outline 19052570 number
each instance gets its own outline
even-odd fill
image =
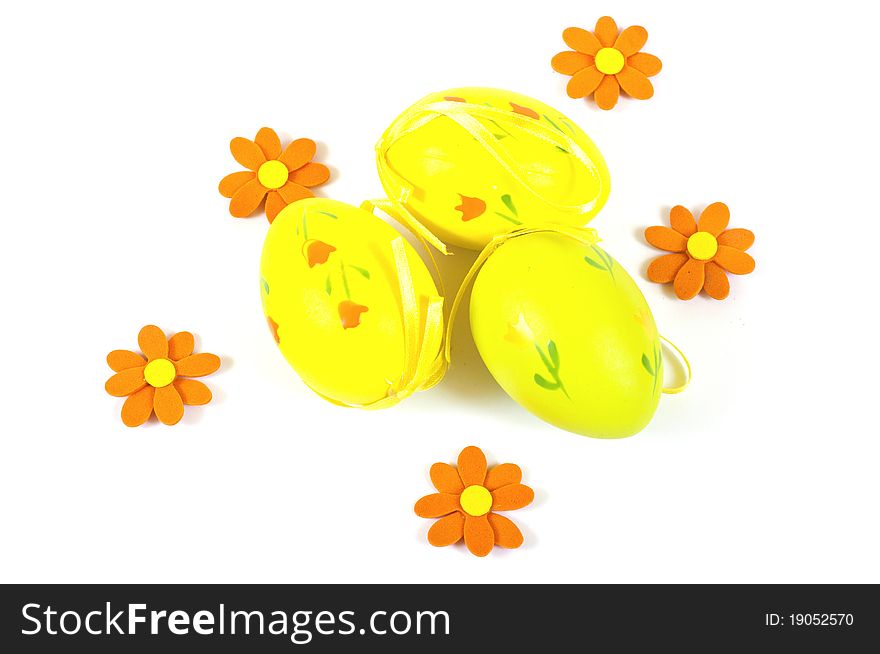
[[[791,626],[852,626],[854,621],[853,613],[807,613],[803,614],[797,613],[792,613],[789,617]]]

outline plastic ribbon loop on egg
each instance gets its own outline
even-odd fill
[[[685,378],[682,384],[672,387],[664,387],[661,389],[664,394],[677,394],[683,392],[690,384],[692,377],[692,369],[689,361],[680,348],[673,343],[667,338],[659,334],[660,339],[672,349],[680,359],[684,366],[685,372]]]
[[[397,206],[389,200],[385,199],[377,199],[373,200],[366,200],[361,203],[360,208],[370,213],[374,213],[374,209],[379,209],[398,222],[409,228],[406,216],[401,215],[400,211]],[[429,246],[429,242],[420,234],[411,229],[410,230],[423,246],[429,258],[433,268],[435,282],[441,296],[445,297],[446,295],[444,282],[436,259]]]
[[[571,205],[555,202],[539,192],[529,181],[519,163],[510,156],[505,148],[477,118],[508,121],[536,138],[568,151],[582,164],[597,181],[601,190],[602,179],[596,166],[575,139],[529,117],[488,106],[452,101],[444,101],[413,107],[397,119],[376,145],[377,166],[384,185],[394,191],[389,199],[397,211],[396,218],[422,239],[447,255],[447,246],[420,221],[406,206],[415,187],[388,163],[388,151],[399,139],[442,116],[454,121],[476,140],[517,183],[544,204],[558,210],[576,213],[586,213],[592,210],[602,193],[598,191],[595,197],[584,203]]]
[[[416,392],[429,389],[438,383],[444,376],[447,366],[442,353],[443,327],[443,296],[428,297],[424,320],[424,329],[421,329],[422,315],[402,237],[397,237],[390,243],[399,282],[404,341],[404,365],[400,378],[396,381],[389,380],[389,387],[385,397],[368,404],[355,404],[343,403],[318,392],[321,397],[339,406],[372,410],[390,407]]]

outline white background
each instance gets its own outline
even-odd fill
[[[2,412],[0,581],[175,582],[878,582],[878,375],[876,262],[878,252],[876,24],[867,3],[669,2],[446,2],[391,2],[18,3],[5,9],[0,38],[3,82],[0,171],[2,180],[0,370]],[[261,314],[257,274],[266,219],[233,220],[216,188],[220,177],[239,168],[228,152],[229,139],[272,125],[286,139],[311,136],[334,178],[319,194],[356,204],[380,193],[372,145],[397,114],[428,92],[466,84],[515,89],[559,108],[588,132],[607,159],[614,185],[608,205],[593,222],[606,246],[642,287],[662,331],[686,350],[695,368],[693,386],[681,396],[664,397],[652,425],[632,439],[603,442],[558,431],[523,411],[495,385],[469,343],[466,319],[458,327],[455,365],[441,386],[384,412],[337,409],[308,392],[277,351]],[[516,461],[538,496],[532,507],[510,514],[526,535],[525,547],[476,559],[460,546],[436,550],[425,542],[429,522],[413,515],[413,502],[432,490],[427,473],[432,461],[450,461],[469,443],[483,447],[491,462]],[[196,332],[200,349],[223,356],[222,371],[207,379],[216,401],[188,409],[181,425],[127,429],[119,420],[121,401],[104,393],[107,351],[135,347],[140,326]],[[731,298],[720,303],[701,297],[684,304],[643,276],[655,251],[642,241],[644,226],[666,223],[668,208],[679,203],[698,209],[717,199],[730,205],[733,225],[755,230],[756,273],[733,279]],[[611,113],[565,95],[566,79],[549,68],[567,25],[591,28],[602,13],[649,28],[647,50],[664,60],[652,101],[623,100]],[[452,278],[463,271],[467,255],[445,262]]]

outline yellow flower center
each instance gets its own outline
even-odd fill
[[[599,50],[595,57],[595,64],[600,72],[607,75],[611,75],[619,73],[623,68],[625,64],[625,59],[623,55],[618,49],[607,47]]]
[[[173,363],[167,359],[155,359],[147,364],[144,371],[144,375],[145,379],[149,385],[158,388],[167,386],[173,382],[176,376],[176,370]]]
[[[277,160],[269,160],[262,164],[258,170],[257,176],[260,183],[265,187],[271,189],[276,189],[282,187],[288,180],[289,172],[286,166],[281,162]]]
[[[478,485],[473,485],[468,487],[461,493],[460,502],[462,509],[471,516],[482,516],[490,511],[492,504],[492,498],[491,494],[485,487]]]
[[[717,252],[718,246],[717,240],[711,233],[699,231],[688,238],[687,245],[687,249],[690,255],[694,258],[703,261],[707,261],[713,258]]]

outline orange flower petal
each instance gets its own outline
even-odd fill
[[[476,517],[468,515],[465,519],[463,532],[465,543],[472,554],[481,557],[485,556],[493,549],[495,536],[494,532],[485,515]]]
[[[658,257],[649,264],[647,271],[647,275],[649,280],[656,283],[670,283],[675,279],[676,275],[683,265],[689,260],[689,255],[682,253],[675,253]]]
[[[284,209],[288,204],[283,198],[279,192],[275,191],[269,191],[266,197],[265,212],[267,218],[270,223],[272,223],[280,211]]]
[[[168,354],[168,341],[163,331],[155,325],[147,325],[141,329],[138,335],[138,342],[142,352],[146,356],[149,361],[160,358],[165,358]]]
[[[276,132],[272,128],[264,127],[259,130],[256,136],[255,141],[256,145],[259,146],[264,155],[266,160],[271,160],[278,159],[282,151],[280,140]]]
[[[577,27],[569,27],[563,31],[562,37],[565,43],[574,50],[579,53],[594,56],[602,46],[598,38],[592,33],[587,30]],[[557,68],[558,72],[563,72]]]
[[[255,173],[251,171],[239,171],[225,176],[220,182],[218,188],[221,195],[227,198],[232,198],[236,192],[248,182],[255,178]]]
[[[611,75],[606,75],[595,91],[595,99],[597,106],[604,110],[610,110],[615,106],[618,100],[620,91],[620,87],[615,76]]]
[[[691,212],[681,205],[676,205],[670,211],[670,223],[673,228],[684,236],[689,237],[697,231],[697,227],[696,222]]]
[[[726,273],[720,266],[713,262],[707,262],[705,269],[705,279],[703,289],[710,297],[719,300],[723,300],[728,296],[730,288],[729,281]]]
[[[155,390],[152,386],[146,386],[128,397],[124,403],[121,412],[121,417],[124,424],[129,427],[136,427],[141,425],[148,420],[153,411],[154,396]]]
[[[612,47],[618,36],[618,28],[615,21],[611,17],[605,16],[600,18],[597,22],[595,30],[595,34],[603,47]]]
[[[493,501],[492,508],[493,511],[503,511],[520,509],[526,506],[532,502],[534,498],[534,492],[530,487],[517,483],[500,487],[492,492]]]
[[[715,262],[729,272],[735,274],[741,275],[751,273],[755,267],[755,261],[750,255],[738,249],[729,246],[719,245],[718,249],[714,258]]]
[[[615,76],[623,91],[633,98],[644,100],[651,98],[654,93],[653,86],[648,77],[633,67],[626,64],[623,69]]]
[[[630,66],[638,70],[648,77],[656,75],[662,70],[662,61],[657,57],[648,53],[638,52],[628,57],[626,63]]]
[[[290,143],[284,150],[279,159],[290,171],[296,170],[312,160],[316,152],[316,143],[310,139],[302,138]]]
[[[505,516],[493,513],[489,513],[487,516],[488,521],[494,533],[495,544],[505,548],[512,549],[517,548],[522,545],[524,538],[518,526]]]
[[[288,205],[300,199],[314,197],[313,192],[309,189],[290,181],[288,181],[285,185],[278,190],[278,192]]]
[[[722,232],[717,238],[718,244],[733,247],[742,250],[746,250],[753,245],[755,238],[754,234],[749,230],[741,228],[736,228]]]
[[[464,516],[460,512],[455,512],[444,517],[436,521],[431,527],[428,532],[428,542],[435,547],[442,547],[454,544],[462,539],[465,520]]]
[[[620,51],[626,58],[638,52],[646,43],[648,36],[647,30],[640,26],[631,26],[624,29],[616,39],[613,47]]]
[[[144,377],[144,367],[136,367],[127,369],[117,373],[108,379],[105,385],[106,392],[113,396],[118,397],[128,396],[142,388],[146,385],[146,381]]]
[[[723,202],[716,202],[706,207],[701,214],[698,223],[698,230],[708,232],[717,237],[725,230],[729,222],[730,214],[728,207]]]
[[[126,350],[114,350],[108,354],[106,359],[108,364],[111,369],[117,372],[136,367],[144,367],[148,361],[140,355],[134,352]]]
[[[254,172],[267,160],[263,152],[257,144],[243,137],[235,137],[230,144],[230,150],[234,158],[243,166]]]
[[[504,463],[493,467],[489,470],[483,485],[489,490],[492,491],[507,485],[520,483],[522,479],[522,471],[516,464]]]
[[[229,209],[232,216],[241,218],[250,216],[260,205],[268,190],[260,183],[258,179],[254,178],[239,189],[233,196],[230,202]]]
[[[439,462],[432,465],[430,471],[430,475],[432,482],[436,489],[442,493],[459,494],[465,489],[456,469],[448,464]]]
[[[458,458],[458,472],[462,482],[465,487],[473,485],[482,485],[485,479],[487,470],[487,464],[485,456],[480,448],[473,446],[468,446],[462,450]]]
[[[698,294],[703,286],[705,278],[705,262],[690,258],[681,268],[676,275],[674,281],[674,289],[678,298],[684,300],[690,300]]]
[[[677,231],[671,228],[663,226],[650,226],[645,231],[645,238],[648,243],[657,248],[671,252],[684,252],[687,246],[688,239]]]
[[[594,64],[594,57],[580,52],[565,51],[557,54],[552,58],[551,63],[552,68],[557,72],[568,75],[573,75],[579,71]]]
[[[323,163],[308,163],[292,172],[289,179],[293,182],[306,187],[313,187],[327,182],[330,176],[330,171]]]
[[[423,497],[418,500],[414,507],[415,513],[419,516],[425,518],[437,518],[460,510],[459,495],[444,493],[435,493]]]
[[[178,376],[187,377],[201,377],[212,373],[219,369],[221,362],[220,358],[216,355],[208,353],[199,353],[183,358],[175,363]]]
[[[184,331],[174,334],[168,341],[169,346],[168,357],[175,361],[189,356],[193,353],[194,347],[194,336],[189,332]]]
[[[212,398],[212,394],[209,388],[202,382],[192,379],[176,379],[173,383],[185,405],[201,405],[208,404]]]
[[[578,72],[569,80],[566,90],[569,97],[574,98],[586,97],[595,92],[605,77],[596,66],[590,66]]]
[[[153,407],[158,419],[163,423],[167,425],[174,425],[183,417],[184,406],[180,395],[173,384],[155,389],[155,392]]]

